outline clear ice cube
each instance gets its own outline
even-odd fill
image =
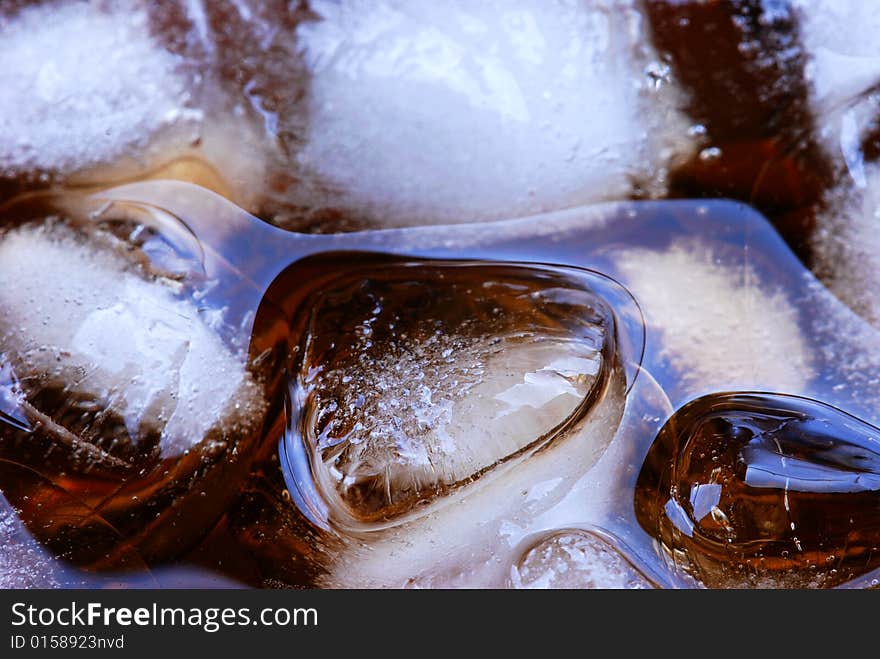
[[[589,278],[577,271],[518,266],[393,261],[342,272],[303,302],[297,376],[291,394],[295,413],[287,446],[291,456],[308,456],[318,495],[329,509],[330,520],[344,527],[381,527],[425,512],[429,503],[488,475],[494,468],[522,459],[566,435],[602,393],[615,360],[613,315],[602,298],[591,290]],[[309,487],[293,487],[307,511],[320,507]],[[294,464],[290,479],[296,484],[295,472],[310,470]]]

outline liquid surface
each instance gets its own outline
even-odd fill
[[[880,430],[819,402],[775,394],[713,394],[685,405],[663,426],[643,465],[636,488],[635,501],[637,518],[643,527],[658,538],[673,561],[709,586],[724,587],[782,584],[795,587],[834,586],[877,569],[880,525],[876,513],[880,484]]]
[[[254,586],[483,587],[577,585],[870,587],[875,584],[875,429],[880,423],[877,253],[880,55],[875,39],[880,13],[870,2],[746,1],[452,2],[440,12],[429,2],[96,2],[13,0],[0,11],[0,310],[0,560],[0,584],[38,586],[250,585]]]

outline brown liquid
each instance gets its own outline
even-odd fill
[[[799,42],[798,26],[791,7],[775,7],[767,11],[759,0],[736,1],[728,0],[670,2],[651,0],[645,4],[656,47],[669,59],[675,76],[688,93],[687,113],[706,128],[706,148],[719,150],[713,157],[697,157],[672,174],[671,195],[684,198],[721,197],[740,199],[753,205],[771,220],[797,254],[809,265],[809,237],[814,227],[813,214],[824,190],[832,181],[831,165],[814,141],[814,120],[807,100],[807,84],[804,77],[805,54]]]
[[[710,587],[749,587],[778,584],[796,587],[831,587],[868,573],[880,566],[880,430],[823,403],[784,395],[742,393],[708,395],[684,406],[665,424],[642,466],[635,493],[636,516],[640,524],[660,541],[672,561]]]
[[[535,325],[556,328],[562,323],[549,306],[524,307],[513,295],[492,293],[503,312],[499,321],[457,283],[449,290],[436,284],[450,260],[473,260],[466,285],[519,276],[528,290],[540,290],[538,263],[599,270],[627,283],[609,253],[622,246],[660,253],[676,242],[696,236],[712,246],[718,260],[744,254],[759,283],[770,283],[792,297],[820,373],[800,391],[876,422],[875,389],[870,363],[852,376],[839,370],[873,348],[821,325],[829,307],[812,307],[803,269],[763,218],[714,199],[728,197],[747,201],[762,212],[807,265],[814,213],[833,176],[815,144],[796,25],[788,14],[762,22],[758,2],[651,2],[645,3],[655,42],[689,95],[688,113],[706,128],[706,147],[718,147],[721,156],[695,159],[671,174],[670,197],[709,201],[635,205],[617,210],[608,225],[553,235],[486,230],[465,238],[458,228],[409,241],[408,234],[364,234],[304,247],[287,242],[256,221],[217,241],[206,228],[217,218],[176,212],[195,232],[196,246],[217,257],[216,287],[201,289],[192,276],[199,251],[172,255],[186,265],[178,276],[207,309],[225,309],[237,322],[254,312],[253,324],[243,336],[226,327],[223,341],[248,344],[248,365],[266,395],[267,409],[245,433],[215,427],[197,448],[182,458],[163,460],[156,436],[132,436],[121,417],[103,408],[98,396],[26,384],[27,410],[6,400],[0,408],[0,489],[20,513],[30,532],[71,569],[68,583],[95,583],[71,566],[106,575],[130,570],[129,584],[161,566],[202,566],[252,586],[309,586],[319,582],[346,535],[320,528],[297,506],[280,442],[305,433],[283,409],[289,381],[302,365],[290,353],[305,335],[301,324],[319,283],[332,287],[357,276],[373,285],[381,281],[395,319],[425,334],[424,314],[454,326],[477,317],[487,333]],[[636,551],[634,561],[645,572],[668,574],[664,557],[654,554],[649,541],[656,536],[691,573],[711,586],[769,583],[834,586],[875,569],[876,491],[797,491],[774,485],[752,487],[742,473],[743,426],[756,436],[778,439],[786,456],[800,456],[831,487],[853,473],[847,461],[860,449],[871,464],[875,453],[865,438],[877,430],[826,405],[778,396],[716,396],[682,407],[653,439],[666,418],[642,420],[633,438],[619,498],[622,527],[613,529]],[[297,126],[278,130],[278,108],[300,101],[307,89],[296,60],[280,70],[263,70],[259,30],[227,3],[210,3],[207,20],[221,56],[216,74],[237,89],[288,156],[298,148]],[[694,396],[665,354],[666,339],[648,326],[649,340],[642,360],[642,319],[623,287],[600,289],[596,306],[617,314],[618,346],[631,387],[640,363],[675,410]],[[315,231],[365,229],[359,218],[284,205],[284,193],[296,178],[275,172],[261,217]],[[344,303],[312,319],[319,328],[313,361],[352,365],[345,348],[356,336],[357,296],[345,288]],[[438,488],[414,487],[392,502],[371,484],[353,489],[348,508],[368,519],[387,521],[422,502],[442,497],[457,481]],[[187,20],[170,6],[150,13],[152,24],[175,53],[194,54],[202,45],[186,42]],[[356,420],[324,412],[328,388],[349,403],[356,403],[338,381],[310,393],[319,400],[313,434],[339,438]],[[707,477],[719,464],[724,480],[716,515],[697,517],[689,497],[693,480]],[[0,179],[0,202],[53,183],[29,171]],[[110,216],[105,237],[114,234],[135,261],[152,262],[131,234],[131,218]],[[54,204],[40,199],[0,218],[0,229],[60,213]],[[161,176],[194,181],[226,193],[209,165],[162,170]],[[663,507],[675,497],[698,531],[688,538],[667,516]],[[281,15],[286,29],[310,16],[270,4],[261,9],[259,20],[270,23]],[[401,256],[410,258],[412,289],[395,272]],[[13,378],[26,383],[30,374],[1,370],[0,394]],[[387,351],[395,336],[387,324],[374,356]],[[794,421],[783,433],[765,425],[780,414]],[[876,130],[863,141],[866,159],[877,156]],[[269,48],[286,58],[289,44],[278,37]],[[228,45],[243,42],[253,46],[243,56]],[[304,261],[299,259],[324,250],[335,254]],[[828,357],[822,347],[847,348]],[[383,252],[377,258],[354,250]],[[663,585],[682,585],[670,576]]]

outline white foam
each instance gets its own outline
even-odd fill
[[[40,170],[64,174],[101,164],[130,152],[133,145],[143,146],[157,131],[171,124],[197,120],[200,114],[188,106],[190,99],[185,77],[178,73],[179,58],[155,44],[149,35],[146,12],[131,3],[103,5],[93,2],[46,3],[25,9],[0,23],[0,162],[0,169],[13,173]]]
[[[593,3],[532,0],[448,3],[357,0],[344,4],[320,0],[311,5],[325,20],[300,24],[297,34],[312,77],[308,107],[309,125],[298,163],[333,188],[326,202],[387,224],[498,219],[631,195],[635,179],[651,190],[662,191],[665,166],[672,157],[690,152],[684,119],[672,108],[676,93],[668,83],[655,84],[645,70],[656,60],[632,0],[609,0]]]
[[[75,393],[89,394],[123,417],[130,435],[136,439],[148,431],[161,431],[161,449],[165,456],[176,455],[202,441],[210,429],[259,409],[254,387],[246,371],[243,356],[232,353],[206,325],[194,304],[175,296],[171,288],[144,278],[119,254],[81,241],[63,224],[14,229],[0,240],[0,331],[7,357],[11,358],[24,389],[39,381],[48,386],[62,386]]]

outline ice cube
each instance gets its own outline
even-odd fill
[[[732,268],[719,260],[716,253],[695,241],[678,241],[663,252],[634,249],[620,251],[617,265],[625,275],[629,286],[640,301],[649,327],[662,334],[661,356],[674,367],[680,379],[680,388],[691,393],[701,392],[709,381],[716,387],[751,381],[755,387],[774,387],[780,390],[798,390],[813,374],[810,355],[798,323],[798,313],[783,291],[758,285],[758,277],[747,263]]]
[[[525,551],[523,555],[511,569],[511,581],[514,588],[543,589],[643,589],[652,588],[651,583],[607,540],[597,533],[587,530],[575,529],[553,533],[540,539]]]
[[[880,8],[871,3],[863,3],[846,0],[842,2],[810,2],[806,0],[794,0],[793,5],[799,18],[801,38],[808,57],[805,73],[810,89],[810,98],[815,119],[817,136],[833,163],[850,174],[861,187],[865,186],[861,147],[867,128],[880,117],[876,95],[872,93],[880,79],[880,49],[874,36],[880,27]]]
[[[482,478],[498,466],[522,458],[551,442],[579,420],[605,385],[613,357],[614,333],[611,311],[580,272],[499,265],[466,265],[451,263],[392,263],[358,268],[322,285],[302,306],[307,317],[296,324],[307,329],[300,343],[299,375],[292,394],[299,417],[293,424],[291,455],[312,453],[310,470],[293,465],[293,491],[308,498],[311,494],[295,485],[297,470],[314,472],[318,493],[325,501],[305,503],[304,510],[327,505],[331,521],[343,527],[382,526],[426,512],[428,504]]]
[[[813,97],[819,111],[820,121],[825,114],[870,88],[880,79],[880,47],[875,36],[880,28],[880,9],[873,3],[861,2],[857,0],[792,0],[792,5],[799,17],[800,34],[809,57],[806,74],[811,84]]]
[[[875,3],[845,2],[812,2],[796,0],[794,4],[800,17],[802,39],[810,58],[806,72],[809,81],[818,135],[835,169],[834,180],[816,210],[816,228],[811,241],[814,258],[813,269],[837,296],[875,326],[880,325],[880,308],[876,294],[880,285],[877,232],[880,221],[879,197],[880,171],[876,163],[877,153],[870,153],[870,142],[880,120],[880,98],[875,91],[880,78],[880,48],[875,37],[880,25],[880,9]]]
[[[691,152],[686,122],[677,110],[678,91],[664,76],[652,75],[662,65],[650,46],[636,4],[628,0],[546,3],[535,0],[478,3],[372,2],[364,0],[342,3],[319,0],[310,4],[322,20],[301,23],[297,29],[298,42],[311,77],[308,89],[306,133],[296,159],[308,178],[327,190],[322,197],[307,185],[289,193],[305,207],[321,204],[387,225],[500,219],[634,194],[634,180],[645,194],[663,193],[665,169],[673,159]]]
[[[880,165],[866,162],[862,168],[863,184],[843,177],[827,195],[825,205],[818,213],[818,226],[813,241],[815,260],[814,268],[833,293],[876,327],[880,327],[880,236]]]
[[[880,566],[875,550],[878,542],[877,500],[880,489],[880,430],[821,402],[799,397],[745,392],[716,394],[696,399],[676,412],[660,432],[642,466],[635,494],[636,518],[669,554],[669,559],[711,587],[830,587],[866,575]]]
[[[201,114],[191,106],[187,79],[179,70],[180,59],[155,44],[148,32],[147,15],[143,8],[129,2],[105,7],[93,2],[36,4],[0,21],[0,83],[5,91],[0,102],[0,170],[12,175],[33,170],[68,173],[101,164],[140,148],[164,126],[185,121],[192,132]]]
[[[7,231],[0,239],[0,334],[6,357],[18,376],[20,387],[30,399],[51,400],[58,395],[57,410],[45,410],[59,422],[63,417],[94,431],[108,414],[122,420],[115,437],[99,438],[137,445],[157,441],[161,457],[178,456],[203,441],[211,430],[223,425],[240,430],[254,425],[262,408],[262,396],[245,367],[245,357],[223,344],[191,301],[177,295],[173,284],[147,277],[121,253],[91,242],[64,223],[51,221],[40,225],[27,225]]]
[[[171,7],[136,1],[123,3],[89,2],[59,2],[35,4],[16,11],[0,11],[0,83],[5,91],[0,101],[0,178],[31,185],[55,180],[70,184],[97,184],[150,175],[191,180],[209,186],[246,207],[254,207],[263,192],[263,173],[273,145],[237,107],[235,96],[216,81],[207,57],[187,51],[175,52],[166,47],[167,35],[155,33],[154,28],[162,26],[158,16]]]

